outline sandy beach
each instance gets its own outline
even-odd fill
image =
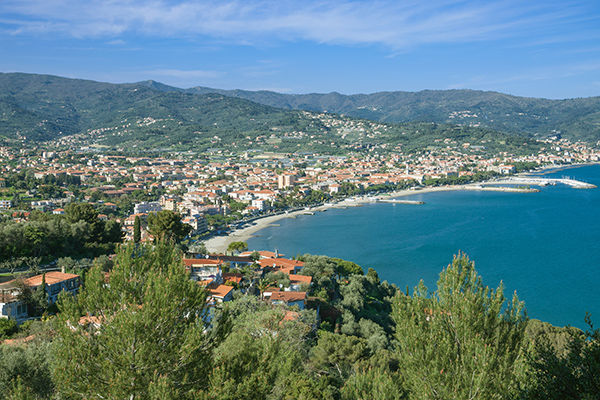
[[[305,209],[296,211],[263,217],[253,221],[251,226],[235,230],[229,235],[216,236],[209,239],[204,243],[208,251],[212,253],[224,254],[226,251],[229,244],[235,241],[246,241],[253,236],[256,232],[269,226],[279,220],[286,218],[293,218],[307,211]]]

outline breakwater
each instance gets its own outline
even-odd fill
[[[392,199],[379,199],[378,202],[385,203],[402,204],[406,204],[419,205],[424,204],[424,201],[412,200]]]
[[[587,189],[596,188],[596,185],[591,184],[583,181],[567,178],[541,178],[526,176],[515,176],[498,181],[495,183],[506,184],[533,185],[534,186],[546,186],[551,185],[562,184],[578,189]]]
[[[462,190],[481,191],[492,191],[499,192],[520,193],[536,193],[541,191],[539,189],[524,187],[495,186],[471,185],[465,185]]]

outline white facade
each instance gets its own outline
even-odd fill
[[[143,202],[136,204],[134,207],[134,214],[139,214],[144,213],[157,212],[162,210],[162,205],[158,202]]]
[[[6,290],[2,290],[2,292],[0,295],[0,318],[10,318],[15,320],[18,322],[27,319],[28,315],[27,310],[27,306],[24,302],[20,301],[16,298],[16,291]]]

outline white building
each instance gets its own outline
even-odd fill
[[[182,222],[192,226],[194,234],[200,234],[204,233],[208,231],[208,225],[206,220],[204,216],[196,214],[189,217],[183,218]]]
[[[162,210],[162,205],[158,202],[143,202],[136,204],[134,207],[134,214],[140,214],[144,213],[146,214],[152,212],[158,212]]]
[[[268,203],[266,200],[262,199],[255,199],[251,201],[251,206],[261,211],[266,210],[264,209],[268,208]]]

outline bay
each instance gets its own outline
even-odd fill
[[[418,194],[405,198],[425,201],[423,205],[380,203],[345,209],[332,209],[315,215],[279,220],[278,225],[265,228],[247,242],[251,249],[276,249],[290,257],[303,253],[320,254],[351,260],[366,268],[374,267],[382,279],[394,283],[402,289],[415,287],[422,278],[428,287],[434,288],[439,273],[459,251],[463,251],[473,260],[486,285],[495,287],[502,281],[509,296],[515,289],[520,299],[525,301],[528,315],[557,325],[571,325],[584,328],[585,311],[591,312],[593,320],[600,325],[600,189],[575,189],[561,185],[543,187],[539,193],[514,193],[458,191]],[[593,165],[545,173],[549,178],[567,176],[600,186],[600,165]]]

